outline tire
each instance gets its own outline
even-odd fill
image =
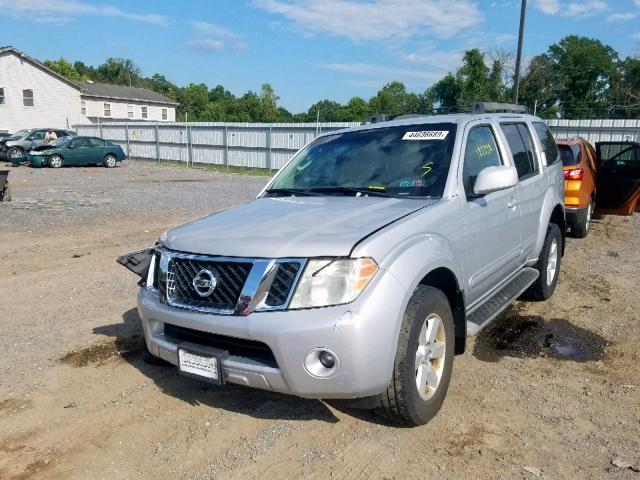
[[[61,168],[63,165],[63,159],[60,155],[56,154],[50,156],[47,160],[47,165],[51,168]]]
[[[454,324],[450,305],[446,296],[439,290],[429,286],[421,285],[416,288],[404,314],[399,336],[391,382],[386,391],[381,393],[377,413],[397,425],[416,426],[425,424],[437,414],[444,400],[450,380],[454,355]],[[425,386],[421,389],[417,388],[419,383]],[[436,341],[430,342],[430,337]]]
[[[24,154],[23,150],[17,147],[11,147],[7,152],[7,158],[10,162],[13,159],[21,159],[24,155]]]
[[[548,227],[542,250],[535,268],[539,271],[539,275],[537,279],[522,296],[525,299],[537,301],[542,301],[546,300],[552,296],[557,285],[561,263],[562,241],[562,237],[559,227],[555,224],[551,223]]]
[[[104,162],[103,163],[106,168],[114,168],[116,165],[117,161],[115,156],[111,154],[107,154],[104,158]]]
[[[584,218],[580,219],[573,224],[571,230],[571,236],[578,238],[585,238],[588,234],[591,222],[593,210],[593,202],[591,201],[588,206]]]

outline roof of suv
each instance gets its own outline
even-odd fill
[[[458,114],[436,115],[426,115],[381,122],[362,125],[343,130],[340,132],[349,131],[357,131],[381,128],[397,126],[403,126],[439,123],[450,123],[463,124],[472,121],[482,119],[517,120],[522,120],[527,119],[533,121],[543,121],[538,117],[529,114],[509,113],[460,113]],[[335,131],[325,133],[329,135],[336,133]]]

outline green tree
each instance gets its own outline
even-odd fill
[[[420,104],[420,100],[417,94],[407,92],[404,83],[397,81],[392,81],[383,86],[381,90],[373,97],[369,101],[370,110],[375,113],[397,115],[412,113],[417,113]]]
[[[73,65],[62,57],[58,60],[47,60],[43,62],[44,65],[52,70],[68,79],[73,80],[80,80],[81,76]]]
[[[607,90],[615,73],[615,65],[618,60],[617,52],[609,46],[603,44],[598,40],[572,35],[564,38],[558,43],[550,46],[547,56],[558,74],[555,87],[562,113],[565,118],[596,118],[607,115],[606,106]]]
[[[340,103],[326,99],[315,103],[308,110],[305,121],[310,122],[314,122],[319,118],[319,122],[334,122],[338,121],[338,112],[341,107]]]
[[[117,58],[108,58],[105,63],[101,65],[95,70],[99,81],[113,84],[138,86],[140,83],[140,69],[131,59]]]
[[[369,105],[367,101],[360,97],[352,97],[346,105],[342,106],[338,109],[337,116],[338,121],[347,122],[359,122],[363,120],[372,113]]]
[[[519,103],[526,106],[531,113],[535,112],[543,118],[556,118],[559,112],[558,85],[559,87],[558,73],[548,56],[543,54],[533,57],[528,64],[520,81],[519,98]]]
[[[446,112],[454,110],[458,106],[461,93],[461,88],[456,77],[451,72],[432,86],[427,92],[427,94],[432,101],[437,102],[441,111]]]
[[[177,100],[179,103],[177,119],[184,120],[185,116],[185,113],[189,113],[187,119],[190,121],[198,121],[203,117],[209,103],[208,88],[203,82],[199,84],[191,84],[186,87],[179,89],[177,95]]]
[[[274,122],[278,121],[280,112],[279,113],[277,103],[280,97],[275,94],[273,87],[270,84],[266,83],[261,86],[260,102],[261,106],[261,111],[258,120],[264,122]]]

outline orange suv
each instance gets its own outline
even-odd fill
[[[593,148],[585,139],[578,138],[567,140],[558,140],[557,143],[562,161],[564,173],[566,221],[570,229],[570,234],[575,237],[582,238],[588,234],[592,215],[595,206],[596,184],[596,154]]]

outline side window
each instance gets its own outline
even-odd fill
[[[86,147],[88,146],[88,142],[86,138],[78,138],[74,140],[73,139],[72,146],[76,148],[81,147]]]
[[[547,125],[543,122],[534,122],[533,125],[542,145],[547,161],[547,165],[551,165],[557,163],[560,159],[557,146],[554,138]]]
[[[100,147],[104,146],[104,142],[101,140],[97,138],[90,138],[89,141],[89,146],[94,147]]]
[[[500,166],[502,163],[500,155],[492,128],[487,125],[482,126],[476,126],[471,129],[467,138],[463,169],[463,184],[467,195],[472,194],[474,185],[478,174],[485,168],[491,166]]]
[[[0,87],[0,104],[4,104],[5,102],[5,97],[4,88],[2,87]]]
[[[534,175],[538,172],[538,165],[533,153],[531,138],[527,128],[525,124],[517,123],[511,124],[501,124],[501,126],[506,138],[513,156],[514,164],[518,172],[518,176],[521,181]]]
[[[57,138],[61,138],[67,136],[67,133],[64,131],[57,130],[55,131]]]

